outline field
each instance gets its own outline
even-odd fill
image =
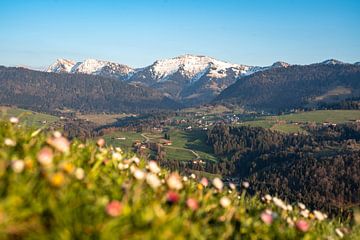
[[[216,157],[212,155],[210,147],[206,145],[206,132],[198,130],[193,130],[189,132],[177,129],[171,129],[168,133],[170,137],[172,144],[171,146],[163,146],[166,153],[166,158],[174,160],[185,161],[191,160],[200,159],[208,161],[217,161]],[[104,136],[105,140],[110,144],[114,146],[118,146],[128,150],[136,139],[142,141],[147,140],[151,142],[155,142],[160,143],[164,141],[164,134],[160,133],[153,133],[147,132],[143,133],[131,132],[115,132]],[[117,138],[125,138],[124,140],[116,139]]]
[[[77,113],[76,116],[77,118],[90,121],[99,125],[105,125],[113,123],[117,121],[117,119],[118,119],[130,116],[130,114],[124,114],[126,113],[120,114],[83,114]]]
[[[261,127],[265,128],[279,131],[289,133],[303,132],[302,125],[306,124],[311,123],[321,124],[325,122],[334,123],[343,123],[353,121],[360,119],[360,110],[318,110],[314,111],[274,116],[261,117],[255,120],[251,121],[246,121],[240,124],[251,126]]]
[[[0,106],[0,118],[3,119],[7,119],[11,117],[18,117],[24,125],[35,127],[40,127],[44,125],[50,124],[58,120],[59,119],[58,117],[47,114],[35,112],[29,110],[18,108],[8,107],[4,106]]]
[[[137,140],[143,141],[144,139],[144,137],[140,134],[142,133],[132,132],[116,132],[114,133],[108,134],[104,136],[104,138],[109,145],[113,145],[114,146],[124,148],[122,149],[127,150],[131,148],[134,141]],[[122,138],[126,138],[122,140],[121,138]],[[120,138],[121,139],[118,139],[116,138]]]

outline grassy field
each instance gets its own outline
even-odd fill
[[[35,127],[40,127],[44,125],[45,124],[50,124],[58,120],[59,119],[58,117],[47,114],[39,113],[24,109],[12,107],[0,106],[0,118],[3,119],[7,119],[11,117],[18,117],[24,125]]]
[[[78,114],[80,113],[76,114],[76,117],[81,119],[90,121],[95,123],[99,125],[105,125],[113,123],[117,121],[118,119],[128,117],[132,115],[128,114],[124,114],[126,113],[120,114]]]
[[[343,123],[352,121],[360,119],[360,110],[318,110],[307,112],[297,113],[275,116],[271,116],[260,118],[257,120],[243,122],[242,125],[246,125],[256,127],[261,127],[278,131],[288,133],[305,132],[301,126],[308,123],[315,123],[320,124],[324,122],[337,123]]]
[[[145,138],[141,136],[141,133],[133,132],[116,132],[104,136],[104,138],[108,144],[112,145],[116,147],[120,147],[124,149],[129,149],[131,148],[134,141],[137,140],[143,141],[144,139]],[[125,140],[115,139],[117,138],[125,138]]]
[[[208,161],[216,161],[217,159],[212,153],[211,147],[207,146],[205,142],[206,140],[206,132],[198,130],[195,130],[187,132],[177,129],[172,129],[169,131],[170,139],[172,142],[172,146],[163,146],[166,153],[166,158],[176,160],[183,161],[187,160],[200,159]],[[134,141],[138,140],[142,141],[147,139],[152,142],[156,142],[159,143],[163,141],[164,134],[160,133],[154,133],[120,132],[116,132],[104,136],[105,140],[110,144],[114,146],[118,146],[126,149],[130,149]],[[125,140],[118,140],[119,137],[125,137]]]
[[[188,149],[190,149],[197,153],[200,157],[200,159],[210,161],[217,161],[216,157],[211,154],[212,150],[207,144],[206,146],[206,132],[199,130],[194,130],[187,132],[181,130],[175,129],[173,129],[169,131],[170,138],[173,144],[173,146]]]
[[[310,122],[320,123],[324,122],[339,123],[348,122],[352,120],[355,120],[360,119],[360,111],[358,110],[317,110],[319,111],[314,111],[284,115],[273,117],[269,117],[271,120],[271,118],[275,118],[275,120],[283,120],[288,121],[299,122],[303,123]]]

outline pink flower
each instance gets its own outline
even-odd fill
[[[70,146],[70,142],[64,137],[55,137],[47,140],[48,144],[55,148],[57,150],[64,153],[69,152]]]
[[[105,144],[105,140],[102,138],[101,138],[97,140],[97,144],[99,147],[103,147]]]
[[[207,187],[209,183],[207,178],[203,177],[200,182],[204,187]]]
[[[167,194],[167,202],[171,204],[176,203],[178,202],[180,198],[179,194],[173,191],[169,191]]]
[[[118,200],[115,200],[111,201],[111,202],[107,204],[106,209],[106,213],[110,216],[115,217],[119,216],[122,210],[122,206],[121,202],[117,201]]]
[[[298,220],[295,225],[297,229],[298,230],[302,232],[307,232],[309,228],[309,226],[308,222],[307,222],[304,220]]]
[[[188,200],[187,198],[186,204],[188,208],[194,211],[198,209],[199,207],[198,201],[197,200],[193,198],[189,198]]]
[[[44,147],[38,152],[37,157],[38,160],[40,164],[49,166],[48,165],[52,164],[53,158],[53,151],[52,149],[48,147]]]
[[[273,219],[272,215],[266,212],[262,212],[264,213],[261,213],[260,217],[263,222],[268,225],[270,225],[272,223]]]
[[[179,190],[183,188],[183,184],[182,184],[180,176],[176,173],[172,173],[168,178],[167,180],[167,184],[169,188],[175,190]]]

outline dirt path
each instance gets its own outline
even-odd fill
[[[163,146],[166,148],[181,150],[187,151],[192,153],[192,154],[197,158],[193,160],[199,159],[200,159],[200,158],[199,154],[194,151],[190,149],[183,148],[177,147],[167,146]]]
[[[200,155],[194,151],[193,150],[179,147],[169,146],[163,146],[166,148],[181,150],[187,151],[192,153],[195,157],[194,161],[195,160],[200,159]],[[143,133],[141,135],[145,140],[146,142],[150,142],[150,140],[151,138],[147,136]]]

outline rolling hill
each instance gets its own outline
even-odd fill
[[[222,92],[214,101],[214,103],[225,103],[239,105],[249,109],[263,110],[273,112],[295,108],[311,107],[323,102],[337,101],[351,97],[355,97],[360,95],[360,66],[355,64],[347,64],[332,60],[321,63],[301,66],[297,65],[290,66],[286,68],[275,68],[253,74],[242,78]]]
[[[180,105],[162,94],[155,90],[144,87],[131,85],[115,79],[83,74],[69,74],[65,73],[59,74],[35,71],[22,68],[12,68],[0,67],[0,103],[47,112],[51,112],[63,109],[71,109],[83,112],[108,112],[112,113],[129,112],[145,112],[161,110],[176,109],[180,107]]]

